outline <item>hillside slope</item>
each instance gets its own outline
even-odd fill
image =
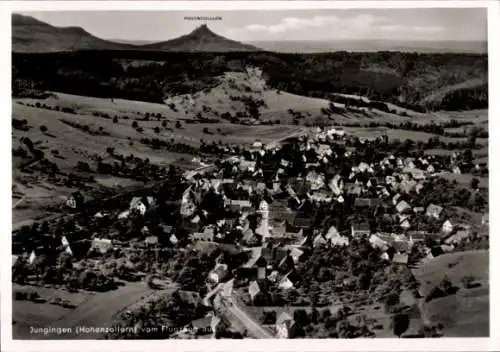
[[[375,53],[287,54],[266,52],[187,52],[132,50],[122,51],[83,51],[69,55],[61,53],[50,53],[33,56],[19,53],[13,55],[13,79],[33,80],[43,90],[56,91],[79,95],[122,98],[160,103],[172,95],[193,94],[215,86],[219,77],[230,71],[241,71],[248,66],[261,68],[267,86],[278,91],[314,98],[330,99],[333,93],[361,95],[376,101],[383,101],[421,112],[428,110],[448,110],[487,109],[488,97],[487,75],[488,59],[485,55]],[[476,84],[479,78],[484,83]]]
[[[29,16],[25,16],[17,14],[12,14],[12,52],[18,52],[29,53],[54,52],[84,50],[121,50],[130,49],[132,45],[111,42],[96,37],[79,27],[57,27],[53,26]]]
[[[209,29],[207,25],[202,25],[190,33],[174,39],[162,42],[144,45],[143,45],[138,48],[142,50],[163,51],[169,51],[194,52],[198,51],[215,52],[221,52],[242,51],[246,52],[251,51],[257,51],[261,50],[254,46],[225,38],[225,37],[218,35]]]

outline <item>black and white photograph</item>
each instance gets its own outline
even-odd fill
[[[59,10],[50,7],[11,11],[11,98],[3,104],[11,106],[11,233],[10,237],[12,306],[10,320],[12,340],[93,340],[327,339],[334,343],[343,339],[371,339],[395,339],[489,338],[492,327],[490,309],[488,7],[417,7],[409,7],[295,8],[241,9],[176,8]]]

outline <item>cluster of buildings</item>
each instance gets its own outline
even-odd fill
[[[207,284],[215,298],[232,296],[233,278],[246,280],[249,299],[256,304],[266,300],[267,289],[272,286],[285,291],[293,288],[297,281],[296,266],[317,248],[323,246],[349,246],[350,242],[361,237],[368,239],[372,246],[380,249],[382,258],[398,265],[409,265],[409,258],[415,244],[419,242],[424,245],[427,259],[439,254],[435,247],[425,247],[428,237],[438,244],[441,252],[454,251],[454,246],[468,238],[472,230],[470,224],[463,224],[449,217],[442,204],[422,204],[422,195],[431,191],[427,182],[449,168],[438,158],[431,156],[411,157],[373,150],[369,154],[370,144],[381,142],[365,140],[359,142],[366,148],[361,152],[347,142],[351,137],[341,130],[322,130],[277,144],[267,145],[258,142],[238,155],[220,162],[216,168],[206,168],[187,174],[184,181],[186,188],[179,202],[179,219],[175,225],[164,225],[163,232],[172,246],[177,246],[180,239],[175,229],[181,228],[188,233],[190,242],[210,242],[232,244],[248,255],[248,261],[238,268],[231,268],[229,263],[218,261],[207,277]],[[132,212],[141,216],[158,207],[155,197],[134,197],[128,209],[116,214],[116,220],[128,219]],[[277,337],[293,337],[296,325],[292,317],[282,313],[276,320]],[[111,239],[94,238],[89,241],[89,250],[105,253],[115,247]],[[145,226],[140,233],[146,246],[159,246],[159,238]],[[62,237],[60,245],[71,255],[73,250],[66,237]],[[385,232],[373,226],[373,218],[387,224]],[[33,264],[38,251],[32,250],[28,260]],[[437,230],[429,233],[425,223],[432,223]],[[80,200],[76,195],[70,205],[74,209]],[[94,217],[101,218],[111,215],[98,212]],[[205,322],[213,323],[216,318],[212,316]]]

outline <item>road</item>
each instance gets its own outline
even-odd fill
[[[230,298],[224,298],[226,308],[233,316],[237,318],[242,325],[244,325],[247,330],[247,333],[255,338],[260,339],[271,339],[276,338],[258,323],[253,320],[245,311],[241,309],[239,305],[233,297]]]

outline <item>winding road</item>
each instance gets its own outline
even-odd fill
[[[229,320],[233,317],[237,319],[246,329],[248,334],[253,337],[259,339],[271,339],[275,338],[271,333],[264,328],[244,311],[239,305],[236,301],[232,295],[230,298],[223,298],[224,305],[227,310],[232,316],[228,316]]]

